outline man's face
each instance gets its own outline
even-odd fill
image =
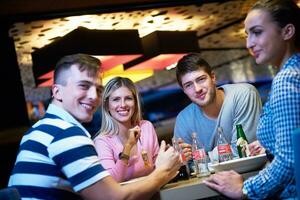
[[[210,75],[203,70],[199,69],[199,70],[191,72],[189,72],[182,76],[181,80],[184,93],[189,97],[191,101],[197,104],[198,106],[203,107],[207,106],[215,100],[216,92],[215,77],[214,72]]]
[[[89,77],[87,71],[80,72],[77,66],[73,65],[70,70],[66,75],[67,84],[65,86],[61,85],[56,85],[57,89],[57,93],[55,97],[60,102],[60,106],[61,106],[75,118],[80,122],[87,122],[91,121],[94,113],[100,104],[102,89],[100,74],[95,77]]]

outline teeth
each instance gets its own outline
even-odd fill
[[[83,104],[81,105],[87,109],[92,109],[92,106],[85,104]]]
[[[127,115],[128,111],[119,111],[117,112],[121,115]]]

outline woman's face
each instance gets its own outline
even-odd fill
[[[287,47],[282,35],[282,29],[272,20],[270,14],[266,10],[256,9],[249,12],[246,18],[245,23],[245,30],[247,34],[247,48],[249,49],[250,53],[255,59],[257,64],[270,64],[278,67],[282,64]]]
[[[109,106],[108,104],[110,114],[117,122],[131,126],[131,119],[134,113],[135,107],[135,101],[134,97],[132,93],[127,87],[123,86],[113,91],[109,97]]]

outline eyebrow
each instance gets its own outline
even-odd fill
[[[257,28],[261,28],[263,26],[257,25],[254,26],[249,29],[249,33],[250,32]],[[248,34],[247,30],[245,28],[245,33]]]

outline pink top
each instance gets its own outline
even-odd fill
[[[119,160],[119,153],[123,151],[123,145],[116,135],[111,136],[109,135],[99,135],[94,139],[95,145],[98,155],[100,162],[105,169],[107,169],[112,176],[116,181],[121,182],[129,180],[135,178],[148,175],[154,170],[154,164],[159,150],[159,146],[157,136],[153,126],[151,122],[144,120],[142,120],[139,125],[141,129],[141,134],[140,138],[141,142],[137,141],[137,152],[131,151],[130,159],[127,166],[123,161]],[[145,167],[144,162],[141,155],[142,148],[147,151],[149,160],[151,164],[151,167]]]

